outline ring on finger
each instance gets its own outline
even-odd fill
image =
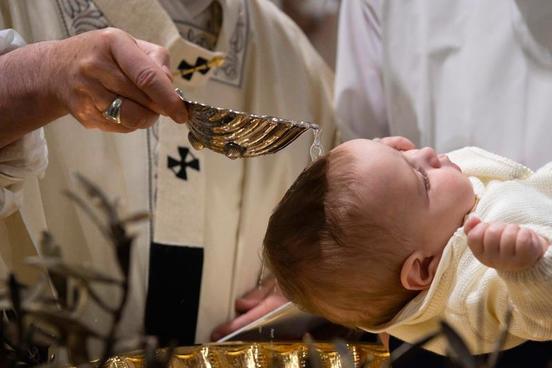
[[[110,105],[103,113],[103,115],[106,119],[111,121],[117,124],[121,124],[121,119],[120,114],[121,116],[122,98],[118,96],[117,96]]]

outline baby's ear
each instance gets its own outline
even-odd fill
[[[401,283],[406,290],[423,290],[428,289],[432,282],[439,262],[439,257],[433,256],[425,256],[419,251],[415,251],[407,258],[403,264],[400,277]]]

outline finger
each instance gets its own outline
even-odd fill
[[[489,225],[488,223],[481,222],[473,227],[470,231],[468,235],[468,244],[474,255],[479,256],[483,254],[483,248],[484,250],[483,244],[484,234]]]
[[[499,256],[500,242],[501,235],[504,228],[504,224],[498,223],[491,223],[484,233],[483,246],[483,251],[486,258],[489,266],[493,264],[497,260]]]
[[[185,123],[188,119],[187,111],[179,96],[175,92],[170,79],[166,75],[162,68],[156,63],[128,36],[112,37],[111,50],[113,56],[125,75],[155,103],[163,110],[164,114],[168,115],[174,120],[180,123]]]
[[[464,224],[464,231],[467,236],[473,228],[480,223],[481,223],[481,219],[475,214],[473,213],[471,214],[470,214]]]
[[[159,109],[152,101],[139,90],[134,87],[134,91],[132,91],[132,84],[129,80],[130,86],[125,87],[123,82],[119,87],[113,84],[107,84],[105,85],[99,82],[93,83],[89,83],[88,92],[98,110],[102,112],[106,111],[113,101],[118,97],[123,98],[123,101],[131,101],[142,108],[138,113],[132,114],[125,121],[130,122],[129,127],[145,127],[145,124],[135,124],[132,122],[151,119],[155,116],[154,121],[155,122],[160,114]],[[144,106],[144,100],[148,104]],[[139,114],[144,114],[143,116]]]
[[[148,128],[154,124],[158,119],[159,115],[130,99],[120,96],[118,97],[122,99],[120,114],[121,125],[115,122],[105,118],[103,114],[118,96],[113,93],[106,90],[101,91],[97,91],[93,97],[98,110],[104,118],[104,120],[112,125],[120,125],[132,130]]]
[[[128,128],[120,124],[118,124],[105,120],[107,121],[98,122],[97,127],[100,130],[105,132],[116,133],[129,133],[135,131],[135,129]]]
[[[123,102],[121,108],[120,121],[121,119],[121,125],[133,130],[138,129],[143,129],[151,127],[159,118],[159,115],[129,99],[123,98]]]
[[[532,238],[531,241],[531,246],[535,261],[539,259],[543,256],[546,251],[547,247],[543,247],[542,244],[543,240],[544,240],[546,244],[546,240],[541,236],[534,231],[531,231]]]
[[[532,243],[538,258],[539,259],[545,254],[548,248],[549,244],[548,245],[548,240],[534,231],[532,231]]]
[[[264,299],[269,295],[274,292],[275,282],[274,278],[270,278],[260,285],[260,286],[253,289],[240,298],[236,300],[235,305],[235,309],[237,313],[242,313],[246,312],[254,307],[260,303]]]
[[[248,312],[239,316],[232,320],[220,325],[213,330],[211,337],[211,341],[216,341],[225,336],[243,327],[257,319],[261,317],[264,313],[260,312],[261,308],[257,307],[252,309]]]
[[[156,104],[125,75],[119,70],[112,70],[108,73],[105,73],[100,79],[101,85],[107,90],[119,96],[122,96],[134,101],[159,115],[164,110]]]
[[[536,261],[542,254],[542,248],[538,247],[538,242],[535,247],[534,241],[539,239],[533,238],[533,232],[526,228],[521,228],[517,234],[516,243],[516,257],[520,269],[532,266]]]
[[[246,297],[243,297],[236,300],[235,304],[235,308],[236,312],[240,314],[246,312],[255,307],[260,303],[270,294],[270,290],[266,291],[260,289],[258,292],[251,294]]]
[[[134,130],[108,120],[103,116],[102,112],[97,109],[94,102],[90,96],[84,95],[79,100],[78,106],[71,106],[70,110],[72,115],[87,129],[97,129],[108,132],[128,133]]]
[[[380,139],[380,142],[393,148],[400,151],[405,151],[413,149],[415,149],[415,146],[413,142],[406,138],[401,136],[392,136],[390,137],[385,137]]]
[[[257,306],[246,313],[236,318],[217,327],[211,335],[211,339],[215,341],[245,326],[282,305],[287,301],[284,297],[277,295],[272,295],[265,299]]]
[[[106,104],[103,98],[107,95],[104,90],[108,90],[107,96],[113,93],[117,95],[126,97],[133,100],[157,113],[161,113],[162,109],[158,106],[125,75],[112,60],[98,59],[94,59],[94,61],[86,63],[86,67],[83,69],[83,73],[89,78],[86,87],[86,92],[95,99],[99,109]]]
[[[515,263],[516,251],[516,243],[517,235],[520,229],[518,225],[514,224],[509,224],[505,226],[500,238],[500,259],[504,261],[504,264]]]
[[[136,40],[138,47],[142,49],[147,55],[151,57],[153,61],[159,65],[163,71],[164,71],[171,81],[173,80],[173,76],[170,70],[170,55],[167,49],[163,47],[146,41],[140,40]]]
[[[118,124],[112,121],[105,118],[99,111],[94,119],[94,127],[100,130],[105,132],[118,133],[129,133],[134,131],[136,129],[129,128],[121,124]]]
[[[537,234],[539,239],[539,243],[543,251],[543,254],[547,251],[550,245],[550,241],[546,238]]]

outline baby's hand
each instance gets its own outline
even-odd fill
[[[468,238],[468,244],[472,251],[479,261],[487,266],[502,271],[521,271],[529,268],[535,265],[538,260],[543,256],[548,246],[548,241],[543,237],[531,230],[526,228],[522,228],[515,224],[494,223],[490,224],[482,222],[478,217],[472,215],[464,224],[464,230]]]

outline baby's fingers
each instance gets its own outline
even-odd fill
[[[500,240],[500,259],[504,261],[508,261],[513,260],[516,255],[516,247],[517,237],[520,230],[519,226],[516,224],[506,224],[503,229]]]
[[[534,265],[538,260],[544,254],[544,250],[541,244],[542,237],[531,230],[526,228],[523,228],[518,231],[515,245],[516,259],[516,263],[513,268],[520,270],[528,268]]]
[[[480,262],[490,267],[495,267],[500,260],[500,245],[501,237],[506,225],[497,223],[489,224],[483,222],[479,222],[468,232],[468,244],[473,253]],[[468,222],[467,227],[469,228],[470,223]]]
[[[489,225],[489,224],[481,222],[479,218],[471,218],[465,223],[464,229],[467,235],[468,244],[473,253],[477,257],[483,254],[484,246],[483,241],[485,232]]]
[[[480,218],[476,215],[474,214],[470,214],[464,224],[464,226],[463,228],[466,235],[468,235],[474,227],[480,223],[482,223],[481,222]]]
[[[500,245],[501,237],[505,228],[505,224],[497,223],[491,223],[485,231],[484,236],[483,242],[484,246],[484,254],[487,259],[487,263],[484,263],[489,266],[493,266],[495,262],[499,259],[500,255]]]

